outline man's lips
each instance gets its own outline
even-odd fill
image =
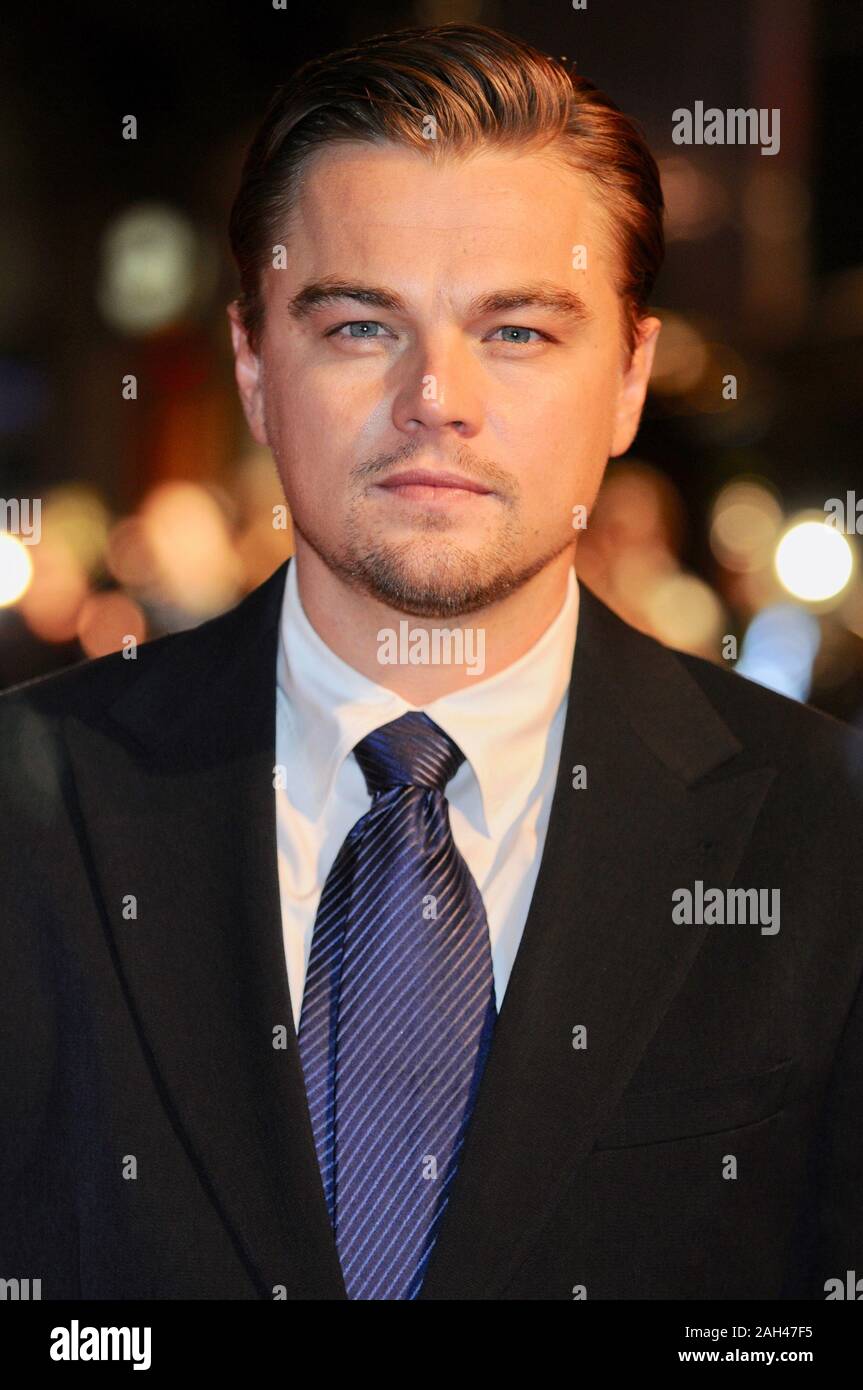
[[[389,489],[411,488],[415,487],[465,491],[480,494],[488,494],[491,490],[478,483],[453,472],[420,470],[414,469],[395,474],[377,485]]]

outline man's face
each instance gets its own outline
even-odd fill
[[[500,152],[485,148],[465,161],[447,160],[436,168],[422,155],[397,146],[346,142],[321,148],[306,165],[302,195],[285,234],[287,269],[267,269],[264,278],[265,325],[258,358],[250,352],[232,305],[231,313],[238,381],[252,434],[273,451],[294,525],[297,552],[307,545],[339,579],[400,611],[422,617],[449,617],[476,611],[519,587],[577,541],[580,506],[590,510],[608,458],[628,449],[637,428],[659,324],[647,319],[632,363],[625,352],[613,246],[587,179],[552,154]],[[454,473],[485,490],[386,484],[408,470]],[[568,302],[531,302],[540,291]],[[325,299],[321,290],[337,282],[339,293]]]

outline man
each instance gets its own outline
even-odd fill
[[[638,427],[659,328],[646,305],[663,250],[656,166],[633,126],[592,86],[521,42],[479,26],[393,34],[310,65],[276,95],[248,155],[230,226],[243,292],[230,312],[238,386],[253,437],[272,448],[295,528],[296,556],[231,612],[195,628],[15,689],[0,701],[4,753],[2,1274],[42,1278],[43,1297],[370,1299],[820,1299],[862,1263],[860,746],[841,725],[631,630],[574,578],[573,551],[609,458],[627,451]]]

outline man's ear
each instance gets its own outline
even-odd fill
[[[268,445],[264,416],[262,362],[249,345],[247,334],[241,319],[237,302],[233,301],[226,307],[230,322],[235,364],[234,373],[247,423],[255,441],[262,445]]]
[[[626,452],[635,438],[641,417],[661,323],[656,317],[645,317],[639,321],[636,345],[630,362],[623,373],[619,388],[610,457],[616,457]]]

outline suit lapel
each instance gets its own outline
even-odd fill
[[[496,1299],[534,1242],[609,1116],[704,942],[709,927],[674,925],[671,892],[698,879],[721,888],[732,879],[775,770],[725,768],[741,748],[676,656],[624,625],[582,585],[575,659],[557,784],[534,896],[503,1004],[460,1164],[420,1299]],[[587,1049],[573,1049],[573,1028],[587,1028]],[[586,767],[587,787],[573,789],[573,766]]]
[[[82,835],[111,948],[137,1027],[175,1125],[261,1296],[272,1297],[275,1286],[285,1286],[288,1298],[345,1299],[315,1154],[294,1027],[283,949],[277,873],[273,780],[277,638],[286,564],[233,611],[184,636],[182,643],[140,648],[138,672],[130,663],[129,690],[110,710],[121,736],[68,718],[65,730],[83,818]],[[123,920],[127,894],[137,899],[137,920]],[[277,1028],[284,1046],[272,1045]]]

